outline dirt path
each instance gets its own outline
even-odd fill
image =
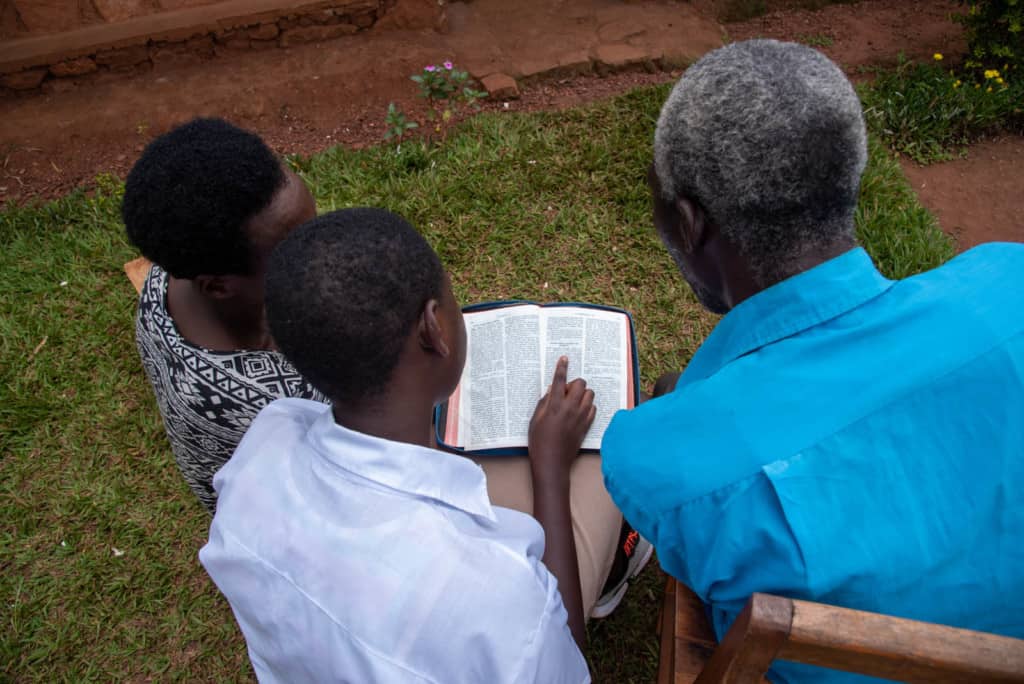
[[[922,167],[904,160],[903,169],[924,205],[936,215],[941,227],[955,238],[961,250],[989,241],[1007,241],[1024,242],[1024,137],[1009,136],[983,141],[970,147],[964,159]]]
[[[560,76],[546,77],[524,88],[520,99],[508,102],[507,109],[524,111],[569,106],[622,92],[640,84],[675,80],[679,72],[628,72],[605,77],[570,75],[579,57],[610,41],[658,53],[662,50],[698,55],[727,38],[773,37],[815,43],[855,77],[864,67],[892,63],[899,52],[918,58],[939,51],[955,55],[964,48],[960,29],[947,18],[958,7],[955,0],[872,0],[828,7],[818,12],[780,10],[750,21],[721,27],[712,20],[711,0],[684,2],[646,0],[625,4],[616,0],[523,0],[513,5],[501,0],[450,3],[448,33],[373,31],[330,42],[263,51],[223,52],[214,59],[160,66],[144,73],[112,75],[84,84],[52,82],[44,93],[0,100],[0,201],[53,197],[92,180],[100,172],[125,173],[148,140],[193,115],[219,115],[259,132],[280,152],[309,154],[336,144],[362,146],[380,141],[384,109],[391,100],[415,109],[414,89],[407,77],[428,63],[450,58],[478,73],[501,69],[526,78],[556,63],[570,66]],[[1020,238],[1019,183],[1014,193],[1007,165],[1021,164],[1019,139],[978,149],[964,162],[908,171],[927,204],[969,244],[993,237]],[[926,190],[941,187],[946,177],[956,177],[963,194]],[[974,238],[974,216],[986,217]],[[982,197],[974,211],[967,200]],[[985,186],[1002,189],[991,196]]]

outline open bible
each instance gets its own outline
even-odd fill
[[[595,393],[596,417],[583,442],[583,450],[599,450],[605,429],[616,411],[635,406],[638,399],[638,364],[632,320],[626,311],[597,305],[566,303],[539,305],[528,302],[505,302],[474,305],[463,309],[468,341],[466,362],[459,385],[447,402],[438,408],[436,418],[437,444],[443,448],[487,454],[525,454],[527,448],[529,423],[538,402],[548,388],[559,356],[569,357],[568,381],[581,376]]]

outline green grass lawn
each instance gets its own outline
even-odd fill
[[[0,212],[0,521],[0,680],[51,682],[170,680],[239,681],[252,678],[244,643],[227,606],[198,563],[197,552],[206,539],[209,519],[178,473],[133,343],[134,292],[120,267],[134,256],[119,220],[120,181],[102,178],[95,189],[40,206]],[[293,162],[313,189],[321,210],[375,204],[401,212],[423,231],[446,263],[463,304],[489,299],[581,300],[616,304],[634,312],[645,386],[664,370],[682,368],[716,321],[700,309],[651,230],[645,177],[655,119],[668,87],[639,90],[605,103],[558,113],[484,115],[468,121],[444,144],[430,151],[417,144],[357,151],[337,149]],[[858,218],[862,238],[886,274],[902,276],[936,265],[954,254],[952,245],[914,196],[896,163],[874,142]],[[597,682],[653,682],[657,656],[656,622],[663,579],[653,563],[613,618],[590,625],[590,657]]]

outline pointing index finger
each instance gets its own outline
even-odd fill
[[[554,375],[550,391],[553,397],[561,398],[565,395],[568,363],[568,357],[563,355],[558,360],[555,368]]]

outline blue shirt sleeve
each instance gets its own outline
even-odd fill
[[[683,462],[655,477],[651,465],[657,466],[664,452],[651,451],[657,447],[643,436],[659,433],[640,408],[631,413],[619,412],[603,439],[602,456],[607,488],[627,520],[655,545],[662,568],[694,591],[706,604],[711,604],[716,633],[721,639],[753,591],[778,593],[800,598],[805,592],[807,566],[770,479],[760,468],[750,475],[705,492],[692,492],[685,483],[688,464],[720,460],[724,454],[700,453],[677,443],[672,453]],[[671,495],[683,491],[686,497]]]

